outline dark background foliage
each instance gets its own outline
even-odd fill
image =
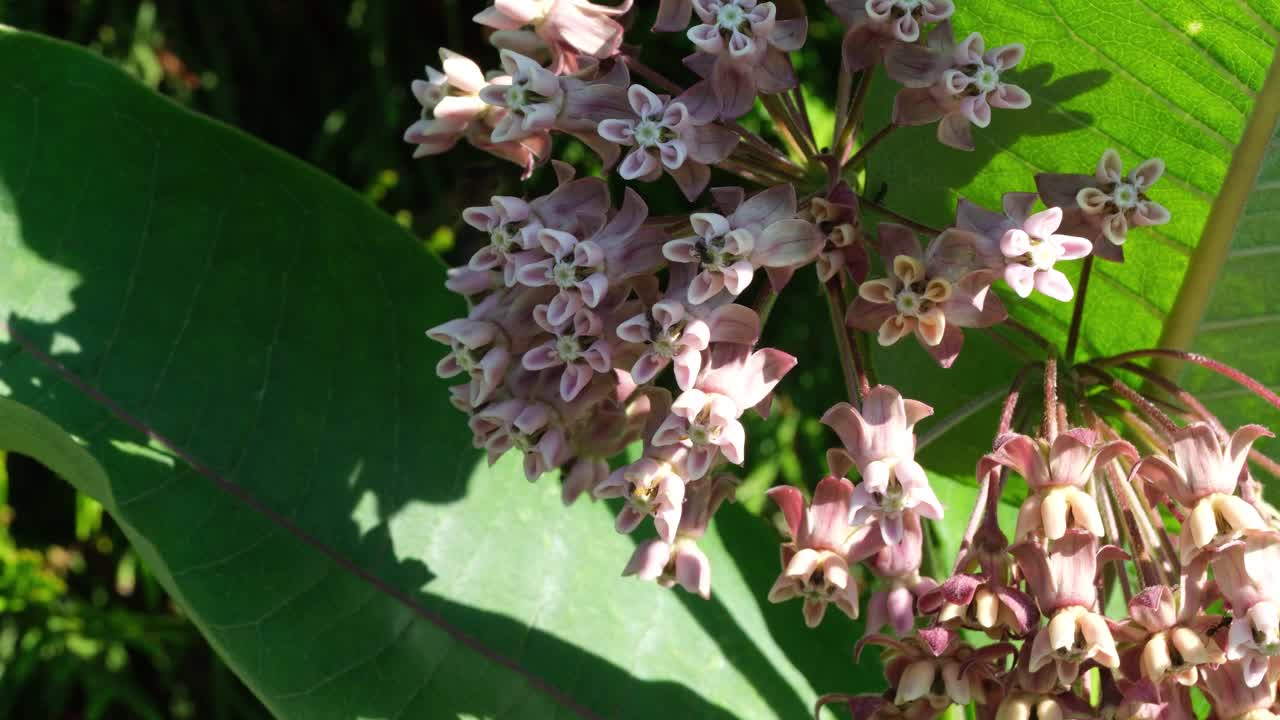
[[[179,0],[0,0],[0,23],[48,34],[91,48],[181,104],[235,126],[310,163],[356,190],[447,258],[462,258],[473,241],[458,220],[458,210],[494,194],[522,194],[516,168],[463,145],[444,157],[414,161],[401,135],[420,111],[407,86],[429,64],[439,67],[438,46],[469,54],[484,67],[495,67],[498,56],[469,17],[488,3],[477,0],[233,0],[186,2]],[[11,454],[0,468],[0,717],[99,718],[262,718],[267,712],[225,666],[141,564],[103,508],[28,459]],[[809,361],[780,411],[750,430],[762,442],[746,481],[757,491],[778,482],[800,483],[821,475],[811,459],[823,456],[822,428],[813,420],[822,400],[805,394],[839,379],[838,368]],[[775,312],[811,321],[771,323],[774,343],[808,358],[822,357],[819,345],[825,323],[812,324],[817,290],[790,292]],[[654,65],[682,78],[678,60],[687,50],[678,35],[646,40],[645,53]],[[666,179],[645,192],[655,214],[676,207],[680,200]],[[592,170],[594,160],[578,145],[557,148],[557,155]],[[826,14],[810,35],[817,41],[833,41],[841,30]],[[825,73],[807,73],[818,94],[835,81]],[[533,179],[533,188],[545,188],[553,180],[544,171]],[[648,26],[651,7],[635,21]],[[813,285],[806,273],[797,283]]]

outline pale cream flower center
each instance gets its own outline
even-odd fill
[[[1135,186],[1129,183],[1122,182],[1117,184],[1112,194],[1112,200],[1118,209],[1125,210],[1136,206],[1141,196]]]

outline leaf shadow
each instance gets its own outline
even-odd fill
[[[879,195],[884,205],[893,208],[907,198],[912,207],[918,209],[915,218],[938,227],[946,227],[953,222],[955,197],[951,189],[968,186],[998,155],[1015,152],[1011,149],[1021,138],[1049,136],[1074,131],[1093,124],[1092,113],[1064,107],[1070,100],[1100,87],[1110,79],[1111,73],[1103,69],[1088,70],[1053,79],[1053,63],[1041,63],[1009,75],[1009,80],[1027,91],[1032,97],[1032,106],[1018,111],[995,110],[989,128],[974,128],[975,149],[969,153],[939,145],[935,137],[936,124],[898,129],[868,161],[866,192],[873,196]],[[896,156],[915,154],[907,151],[922,144],[935,145],[938,153],[953,155],[948,160],[930,166],[926,175],[911,175],[920,179],[906,187],[883,182],[877,168],[882,163],[893,163]],[[868,114],[873,118],[870,127],[878,127],[888,122],[889,109],[892,105],[893,83],[881,74],[873,92],[879,112]],[[1003,190],[1034,190],[1028,187]],[[888,175],[900,175],[900,171],[892,170]],[[1030,164],[1029,160],[1019,157],[1022,162]]]

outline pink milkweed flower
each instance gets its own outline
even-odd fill
[[[950,577],[940,585],[921,595],[917,606],[921,613],[937,613],[938,624],[954,629],[962,628],[982,631],[994,639],[1003,639],[1007,637],[1024,638],[1037,626],[1040,616],[1033,599],[1016,589],[983,576],[962,574]]]
[[[688,288],[688,302],[695,305],[705,302],[724,290],[736,297],[750,284],[757,269],[768,268],[776,289],[783,282],[776,273],[788,271],[812,261],[821,250],[824,240],[813,224],[795,217],[797,204],[794,186],[778,185],[741,202],[741,191],[722,193],[724,215],[707,212],[693,214],[690,218],[695,236],[668,241],[663,247],[663,254],[671,262],[696,266],[699,271]]]
[[[659,539],[668,544],[674,543],[682,512],[687,483],[685,467],[686,451],[679,447],[655,447],[639,460],[615,471],[595,489],[594,496],[601,499],[622,497],[627,502],[617,516],[615,526],[619,533],[630,533],[647,517],[652,516]]]
[[[1278,716],[1269,709],[1276,703],[1277,681],[1280,676],[1280,663],[1271,663],[1264,671],[1262,678],[1252,685],[1248,684],[1245,676],[1246,668],[1240,663],[1228,662],[1215,667],[1206,667],[1203,671],[1202,688],[1212,701],[1214,717],[1224,720],[1275,720]]]
[[[643,226],[648,214],[648,207],[636,192],[628,188],[621,209],[608,223],[593,232],[579,231],[587,239],[581,239],[571,232],[545,228],[538,230],[537,240],[546,257],[540,260],[522,263],[515,273],[517,282],[532,287],[553,286],[559,290],[548,306],[548,319],[553,325],[560,326],[582,308],[595,308],[620,281],[650,273],[661,264],[660,243],[666,237],[660,228]]]
[[[1178,429],[1172,434],[1171,459],[1156,454],[1145,458],[1134,467],[1133,474],[1149,482],[1190,510],[1190,514],[1179,536],[1179,548],[1184,562],[1215,542],[1246,530],[1264,529],[1265,524],[1257,510],[1247,502],[1234,494],[1252,444],[1260,437],[1273,437],[1271,432],[1259,425],[1246,425],[1237,430],[1225,445],[1214,428],[1207,423],[1197,422]]]
[[[1280,535],[1271,531],[1246,531],[1242,538],[1226,543],[1211,559],[1215,579],[1232,612],[1233,618],[1227,637],[1226,651],[1228,659],[1241,662],[1245,684],[1255,688],[1272,664],[1272,659],[1280,655],[1280,579],[1275,571],[1280,559]]]
[[[857,546],[867,545],[868,532],[854,530],[847,522],[849,502],[853,489],[848,479],[829,476],[819,482],[808,508],[799,490],[789,486],[771,488],[766,494],[778,505],[786,522],[791,541],[781,546],[782,572],[768,593],[770,603],[778,603],[798,597],[804,598],[803,614],[806,625],[812,628],[820,624],[829,603],[833,603],[851,619],[857,619],[859,612],[859,590],[856,579],[849,571],[849,553]],[[854,562],[870,553],[864,550],[855,554]]]
[[[673,403],[669,417],[659,428],[651,441],[658,446],[678,445],[689,449],[688,469],[691,480],[701,478],[709,471],[716,459],[722,456],[731,463],[741,465],[745,458],[745,430],[738,419],[742,411],[730,397],[714,393],[706,393],[694,387],[683,392]]]
[[[441,47],[439,52],[444,72],[429,66],[425,68],[427,80],[416,79],[411,84],[412,93],[422,107],[421,117],[406,130],[404,136],[405,141],[418,145],[413,154],[414,158],[443,153],[453,148],[464,135],[469,125],[482,119],[489,106],[479,98],[479,92],[488,83],[479,66],[468,58]]]
[[[502,66],[508,74],[480,90],[479,97],[488,105],[505,108],[507,112],[492,130],[492,141],[498,143],[521,139],[535,133],[549,131],[555,124],[565,104],[565,94],[559,77],[530,58],[504,49],[500,54]]]
[[[539,246],[538,233],[545,228],[576,233],[586,227],[599,227],[608,211],[609,197],[607,185],[597,177],[565,181],[549,194],[530,201],[508,196],[493,196],[489,205],[466,208],[461,217],[471,227],[488,235],[490,243],[475,252],[467,264],[470,269],[479,272],[501,270],[507,288],[516,285],[516,271],[523,265],[542,259],[545,251]]]
[[[861,413],[847,403],[838,403],[824,414],[822,422],[832,428],[841,439],[848,457],[858,468],[863,480],[855,489],[851,502],[850,524],[861,525],[876,521],[887,544],[894,545],[902,540],[904,515],[916,514],[934,520],[943,518],[943,508],[931,488],[925,470],[914,460],[915,443],[914,424],[933,414],[932,408],[917,401],[904,399],[892,386],[878,386],[867,393]]]
[[[988,290],[995,274],[981,262],[981,240],[973,233],[953,228],[948,229],[931,241],[927,250],[922,251],[917,235],[907,227],[883,222],[878,229],[879,250],[888,278],[865,281],[859,288],[859,296],[850,306],[846,318],[847,324],[860,330],[877,331],[878,343],[889,347],[911,333],[942,367],[951,367],[963,346],[962,327],[988,327],[1007,319],[1007,312],[999,298]]]
[[[477,438],[483,438],[490,466],[508,450],[514,448],[523,454],[524,471],[528,480],[533,482],[544,473],[560,466],[572,457],[567,434],[556,409],[545,403],[512,398],[491,403],[477,410],[469,422]]]
[[[595,374],[607,372],[612,369],[612,360],[607,340],[603,338],[604,330],[602,321],[598,315],[586,309],[580,309],[575,312],[570,323],[558,326],[549,321],[547,306],[541,305],[534,310],[534,322],[555,337],[528,350],[522,357],[522,365],[526,370],[537,371],[558,367],[563,368],[559,384],[560,397],[566,402],[571,402],[582,392]]]
[[[904,529],[899,543],[883,547],[868,559],[867,565],[880,581],[879,588],[867,599],[866,632],[879,632],[883,626],[890,625],[898,636],[906,636],[915,624],[917,598],[935,589],[938,584],[931,578],[922,578],[919,573],[923,556],[923,531],[919,517],[913,512],[904,515]]]
[[[1062,221],[1062,211],[1058,208],[1050,208],[1026,218],[1021,227],[1007,231],[1001,239],[1000,246],[1007,261],[1003,277],[1019,297],[1028,297],[1033,288],[1054,299],[1065,302],[1073,298],[1074,292],[1069,280],[1062,272],[1053,267],[1059,260],[1075,260],[1086,256],[1092,251],[1092,243],[1082,238],[1056,233]]]
[[[1096,538],[1090,532],[1072,529],[1059,539],[1048,543],[1048,553],[1038,542],[1026,541],[1016,544],[1010,549],[1043,613],[1051,618],[1048,626],[1039,630],[1032,641],[1028,669],[1032,674],[1052,663],[1061,684],[1070,685],[1077,679],[1081,663],[1092,660],[1105,667],[1116,669],[1120,663],[1117,647],[1106,619],[1093,610],[1097,605],[1096,571],[1099,555],[1106,559],[1126,555],[1112,545],[1099,550]]]
[[[1051,208],[1038,213],[1031,213],[1038,196],[1032,193],[1006,193],[1003,198],[1004,215],[991,212],[963,199],[957,204],[957,226],[996,241],[1003,257],[1000,263],[1005,281],[1021,297],[1028,297],[1033,289],[1060,301],[1070,301],[1074,294],[1068,278],[1053,266],[1059,261],[1083,258],[1091,252],[1093,245],[1087,239],[1059,233],[1063,217],[1061,208]]]
[[[1208,633],[1221,618],[1196,614],[1181,620],[1173,591],[1168,586],[1150,586],[1133,596],[1128,604],[1130,618],[1127,624],[1116,626],[1119,639],[1130,646],[1121,656],[1121,665],[1126,677],[1147,679],[1157,687],[1169,680],[1184,686],[1194,686],[1199,678],[1199,667],[1208,664],[1216,665],[1226,661],[1227,657]]]
[[[1094,498],[1083,490],[1098,465],[1103,465],[1120,456],[1136,461],[1139,455],[1132,445],[1123,441],[1101,442],[1096,432],[1081,428],[1073,428],[1060,433],[1051,444],[1046,440],[1013,433],[1001,438],[998,448],[979,463],[978,476],[983,477],[995,464],[1007,467],[1023,476],[1031,492],[1019,510],[1015,541],[1021,541],[1032,535],[1041,535],[1050,540],[1056,540],[1064,536],[1070,527],[1077,527],[1098,536],[1104,535],[1103,523]]]
[[[1130,227],[1163,225],[1170,221],[1172,215],[1165,207],[1149,198],[1147,193],[1164,173],[1165,165],[1160,158],[1152,158],[1142,163],[1129,174],[1124,173],[1121,159],[1115,150],[1108,148],[1100,159],[1094,175],[1072,174],[1037,174],[1036,179],[1037,189],[1046,205],[1060,207],[1064,213],[1063,232],[1084,237],[1094,242],[1094,254],[1106,260],[1123,262],[1123,247]]]
[[[630,371],[637,383],[648,383],[670,364],[674,364],[677,384],[683,391],[691,388],[702,367],[702,354],[713,341],[753,346],[761,334],[759,316],[747,306],[729,303],[712,310],[703,318],[693,311],[707,306],[686,307],[679,299],[665,299],[654,304],[648,311],[625,320],[617,327],[617,334],[623,341],[646,346]]]
[[[443,379],[466,373],[472,380],[470,402],[474,406],[479,406],[490,399],[505,377],[510,361],[510,353],[501,329],[491,322],[462,318],[449,321],[427,331],[427,335],[432,339],[450,346],[450,352],[437,364],[436,373]]]
[[[864,8],[870,22],[891,27],[893,35],[897,40],[906,43],[916,42],[920,37],[922,23],[940,23],[950,18],[955,10],[953,0],[866,0]]]
[[[655,581],[668,588],[678,584],[688,592],[709,598],[711,590],[711,568],[709,559],[697,545],[697,541],[705,534],[710,519],[725,500],[732,500],[738,482],[730,476],[723,475],[687,486],[687,495],[674,542],[670,543],[658,538],[647,540],[639,544],[623,572],[624,576],[635,575],[642,579]]]
[[[489,40],[498,48],[522,51],[544,44],[549,50],[552,58],[550,69],[557,74],[576,72],[579,67],[579,54],[601,60],[617,54],[622,42],[624,29],[614,18],[630,11],[632,0],[625,0],[617,6],[607,6],[583,0],[498,0],[492,5],[473,17],[474,22],[496,29]]]
[[[707,81],[689,90],[691,95],[714,97],[721,119],[735,120],[750,111],[758,94],[774,94],[795,88],[798,79],[787,53],[801,49],[809,29],[806,17],[777,21],[775,3],[752,0],[692,0],[692,8],[702,22],[688,30],[687,35],[698,51],[684,60],[687,65]],[[691,100],[691,104],[702,104]]]
[[[477,148],[521,166],[526,180],[536,165],[549,157],[550,139],[546,133],[534,133],[517,141],[495,142],[490,137],[493,126],[502,121],[506,111],[491,106],[478,97],[481,89],[490,82],[475,63],[462,56],[441,48],[443,72],[430,67],[426,68],[427,80],[416,80],[411,83],[412,94],[422,107],[420,118],[405,131],[404,141],[417,146],[412,157],[417,158],[441,154],[453,148],[463,138]]]
[[[984,41],[979,33],[972,33],[957,45],[952,38],[950,25],[946,24],[930,35],[931,51],[937,59],[933,62],[921,61],[911,56],[920,54],[919,46],[904,46],[901,58],[889,57],[886,62],[891,75],[907,86],[894,97],[893,122],[899,125],[922,125],[938,122],[937,137],[942,144],[961,150],[974,150],[972,127],[987,128],[991,122],[991,108],[1024,109],[1031,105],[1031,97],[1025,90],[1004,80],[1002,76],[1015,67],[1023,58],[1026,49],[1020,44],[1000,46],[984,52]]]
[[[840,17],[847,29],[842,41],[842,61],[850,73],[869,69],[882,62],[885,55],[897,46],[914,44],[918,41],[924,24],[946,22],[954,12],[954,3],[949,0],[835,0],[826,0],[828,7]],[[895,79],[891,68],[886,68]]]
[[[651,443],[656,446],[682,446],[688,449],[688,478],[695,480],[704,476],[721,457],[734,464],[741,465],[745,458],[745,431],[739,419],[748,408],[761,406],[767,401],[774,387],[796,363],[795,357],[771,348],[751,352],[747,346],[721,344],[712,349],[710,365],[706,366],[692,388],[684,391],[673,403],[671,412],[654,433]]]
[[[826,196],[815,197],[811,200],[806,214],[801,217],[814,223],[826,238],[826,242],[816,261],[816,268],[820,282],[826,283],[835,278],[842,270],[846,270],[854,283],[862,283],[869,269],[869,260],[860,230],[860,215],[857,197],[847,182],[841,180],[834,185]]]
[[[910,708],[916,703],[922,703],[939,712],[954,704],[964,706],[973,703],[984,706],[988,701],[988,687],[992,685],[1000,672],[996,662],[1014,651],[1013,645],[999,643],[975,650],[950,629],[937,626],[919,629],[910,637],[900,640],[881,635],[867,635],[857,645],[854,652],[857,658],[868,643],[885,647],[881,660],[895,705],[901,708]],[[918,712],[908,712],[908,717],[923,717]]]
[[[600,121],[597,132],[607,141],[632,148],[617,169],[623,180],[655,181],[664,171],[672,177],[690,202],[694,201],[708,185],[711,175],[709,166],[725,160],[732,152],[739,140],[738,136],[724,127],[708,123],[692,115],[683,101],[655,94],[640,85],[632,85],[628,91],[628,98],[634,117]]]
[[[626,88],[630,83],[626,64],[614,62],[608,70],[594,65],[570,76],[557,76],[530,58],[504,49],[501,53],[503,67],[510,75],[495,79],[480,92],[480,98],[499,111],[490,139],[495,143],[518,141],[535,136],[548,136],[553,131],[571,134],[599,154],[606,167],[612,166],[618,155],[618,147],[600,138],[596,131],[601,120],[628,116]]]

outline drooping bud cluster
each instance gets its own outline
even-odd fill
[[[767,491],[779,514],[781,569],[772,587],[759,589],[772,603],[799,599],[805,625],[819,627],[831,606],[866,623],[857,651],[877,645],[888,689],[879,695],[825,695],[818,705],[845,704],[856,718],[936,718],[954,705],[975,705],[981,719],[1191,720],[1193,688],[1207,697],[1218,720],[1273,720],[1280,661],[1280,514],[1265,503],[1248,464],[1254,441],[1271,433],[1253,424],[1229,434],[1201,403],[1133,359],[1164,354],[1221,371],[1280,407],[1257,383],[1199,356],[1154,350],[1072,364],[1079,327],[1072,326],[1066,352],[1009,317],[1032,292],[1083,307],[1063,263],[1097,256],[1116,261],[1131,228],[1167,223],[1169,212],[1147,195],[1165,167],[1155,158],[1126,174],[1116,151],[1106,150],[1093,175],[1038,175],[1036,192],[1004,192],[999,212],[959,199],[952,227],[934,229],[884,208],[859,185],[866,156],[894,128],[935,123],[941,144],[972,150],[972,126],[988,127],[993,110],[1026,108],[1032,99],[1013,79],[1026,50],[1016,43],[987,50],[980,34],[954,40],[951,0],[827,0],[846,25],[833,142],[815,138],[789,54],[803,45],[809,26],[798,4],[749,0],[660,0],[655,31],[684,33],[691,46],[685,83],[670,80],[645,64],[622,38],[631,5],[571,0],[501,0],[474,18],[489,28],[502,70],[487,74],[466,58],[441,50],[442,69],[411,85],[423,113],[405,134],[417,157],[442,153],[463,140],[523,167],[525,179],[549,161],[553,140],[566,135],[591,147],[627,187],[613,194],[604,178],[577,178],[573,167],[552,161],[558,187],[545,194],[498,195],[461,213],[469,256],[448,274],[447,287],[467,299],[467,314],[431,329],[427,336],[446,346],[436,374],[460,381],[449,392],[490,463],[515,450],[530,481],[558,472],[565,504],[584,496],[617,500],[616,531],[645,533],[621,572],[709,598],[712,560],[699,545],[716,513],[741,490],[732,469],[749,461],[748,414],[767,415],[798,358],[762,343],[770,310],[800,267],[814,265],[831,317],[845,382],[821,420],[834,434],[826,475],[811,487],[783,486]],[[944,506],[917,454],[931,438],[915,431],[934,409],[876,381],[865,349],[872,335],[886,349],[911,334],[944,370],[958,361],[966,329],[979,329],[1016,348],[1009,331],[1041,349],[1013,380],[990,451],[977,462],[978,497],[949,576],[930,578],[925,568],[942,567],[930,524],[959,509]],[[880,65],[900,86],[888,128],[860,137],[865,84]],[[637,183],[672,182],[689,204],[653,214]],[[782,149],[735,122],[759,101],[774,122]],[[1022,386],[1043,368],[1043,421],[1036,423]],[[1131,389],[1121,373],[1136,375],[1163,392]],[[1000,504],[1017,506],[1016,520],[1000,524]],[[715,170],[741,182],[709,188]],[[939,435],[958,421],[937,421]]]

